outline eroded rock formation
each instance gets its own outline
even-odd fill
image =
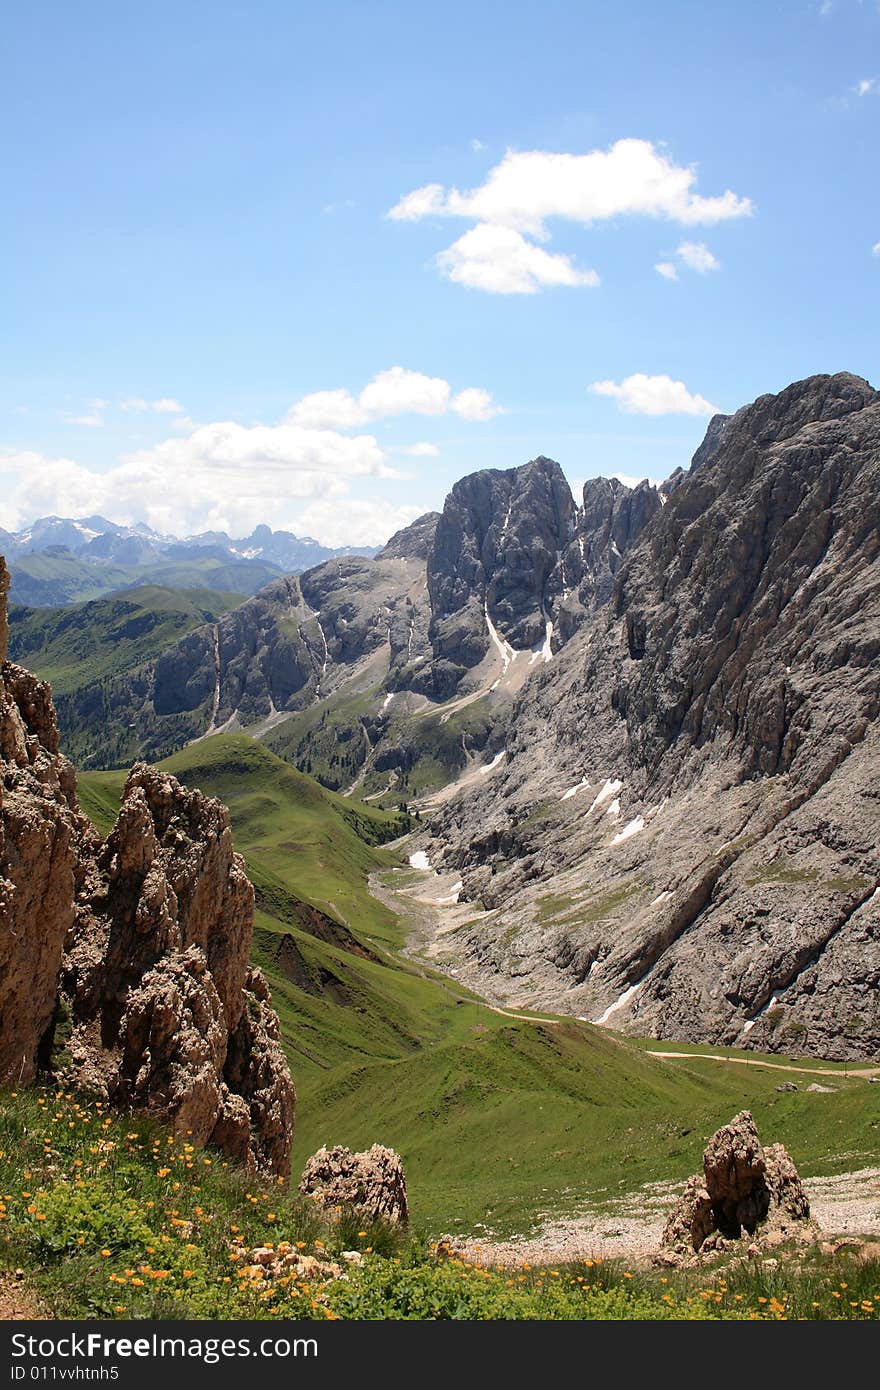
[[[288,1171],[294,1107],[294,1091],[279,1042],[279,1028],[262,975],[247,966],[253,930],[254,893],[239,855],[234,852],[228,810],[218,801],[182,787],[174,778],[138,763],[129,774],[116,826],[98,853],[77,906],[77,919],[65,961],[64,990],[70,1002],[73,1028],[69,1046],[76,1080],[102,1092],[114,1104],[151,1109],[198,1143],[213,1142],[231,1156],[283,1174]]]
[[[381,1220],[397,1226],[406,1226],[408,1219],[406,1183],[401,1159],[395,1151],[380,1145],[373,1145],[368,1151],[354,1152],[343,1146],[322,1147],[307,1162],[300,1183],[300,1193],[316,1201],[325,1212],[331,1213],[337,1208],[350,1212],[367,1221]]]
[[[63,943],[73,921],[75,886],[79,872],[78,845],[88,830],[77,804],[74,770],[58,750],[58,735],[49,687],[21,668],[6,661],[8,634],[6,603],[9,579],[4,559],[0,561],[0,899],[0,1082],[19,1084],[33,1078],[42,1044],[54,1016]]]
[[[777,1243],[790,1239],[805,1240],[815,1238],[819,1230],[810,1217],[809,1204],[794,1163],[781,1143],[763,1148],[750,1111],[741,1112],[712,1136],[703,1154],[703,1172],[690,1178],[664,1229],[657,1263],[672,1265],[683,1264],[725,1248],[730,1243],[749,1237],[752,1242]]]

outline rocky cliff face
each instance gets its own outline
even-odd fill
[[[540,457],[521,468],[508,471],[488,470],[471,475],[456,484],[446,501],[427,560],[427,585],[431,608],[429,637],[433,658],[426,688],[441,698],[451,694],[466,672],[482,660],[491,645],[490,621],[514,649],[526,649],[543,640],[550,609],[561,589],[560,557],[575,532],[575,509],[571,492],[558,463]]]
[[[721,428],[621,558],[608,601],[588,614],[554,661],[525,686],[511,716],[503,767],[437,816],[432,857],[460,871],[466,895],[500,912],[468,934],[462,975],[504,999],[565,1008],[609,1025],[657,1035],[839,1056],[871,1056],[880,1044],[880,857],[880,806],[876,791],[880,705],[880,396],[858,377],[812,378],[740,411]]]
[[[16,1084],[32,1079],[53,1020],[63,943],[74,918],[74,896],[80,872],[79,847],[87,832],[87,823],[78,810],[73,769],[59,752],[58,735],[49,688],[25,670],[6,661],[8,633],[6,602],[9,579],[4,560],[0,561],[0,839],[0,1082]]]
[[[131,770],[114,830],[103,845],[78,807],[74,769],[58,751],[58,734],[49,687],[4,659],[0,674],[0,1082],[20,1084],[48,1063],[58,1007],[70,1017],[68,1080],[102,1093],[112,1104],[151,1110],[199,1144],[212,1142],[231,1155],[277,1173],[288,1172],[295,1097],[265,981],[248,963],[253,927],[254,891],[233,848],[228,811],[220,804],[141,764]],[[0,657],[5,658],[7,571],[0,559]]]

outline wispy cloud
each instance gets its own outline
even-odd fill
[[[102,416],[95,412],[78,415],[63,416],[65,423],[84,427],[95,428],[101,427],[104,423]]]
[[[164,397],[151,401],[141,397],[130,397],[120,401],[120,409],[126,412],[169,414],[184,414],[184,407],[174,398]]]
[[[679,244],[674,254],[680,264],[702,275],[720,269],[721,263],[704,242],[685,241]],[[667,258],[655,264],[655,270],[670,282],[679,280],[678,267],[674,261]]]
[[[700,274],[706,274],[720,268],[720,262],[704,243],[686,241],[681,243],[677,249],[677,254],[686,265]]]

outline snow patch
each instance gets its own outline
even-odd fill
[[[493,771],[500,763],[506,755],[506,750],[501,750],[493,759],[489,764],[482,766],[479,770],[482,775],[486,775]]]
[[[394,698],[396,692],[390,692],[385,697],[381,710],[384,713]]]
[[[430,870],[431,866],[427,853],[420,850],[409,856],[409,863],[412,868],[425,871]]]
[[[645,828],[645,821],[642,816],[638,816],[631,821],[619,832],[611,839],[611,845],[617,844],[629,839]],[[612,808],[608,808],[610,813]],[[614,803],[617,804],[619,810],[619,803]]]
[[[614,818],[618,817],[620,813],[620,801],[616,797],[610,804],[606,813]]]
[[[650,906],[654,906],[666,900],[672,896],[671,890],[664,890],[651,902]]]
[[[550,619],[545,619],[545,636],[541,644],[534,647],[532,649],[529,661],[530,666],[541,660],[546,664],[554,659],[551,645],[553,632],[553,623]]]
[[[589,780],[585,776],[580,782],[567,790],[563,794],[560,798],[560,801],[565,801],[571,798],[580,791],[592,785]]]
[[[449,894],[434,900],[435,905],[453,905],[458,903],[460,894],[463,888],[463,884],[460,879],[452,888]]]
[[[645,980],[641,980],[636,983],[628,987],[598,1018],[593,1021],[596,1026],[601,1026],[605,1025],[611,1016],[622,1008],[637,992]]]
[[[622,789],[623,782],[615,779],[606,779],[602,787],[592,803],[587,814],[589,814],[599,806]]]
[[[517,654],[509,642],[502,638],[495,627],[488,613],[488,601],[484,605],[485,618],[490,637],[501,657],[503,662],[503,674],[505,674]]]

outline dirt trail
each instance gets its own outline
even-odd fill
[[[685,1058],[716,1061],[783,1071],[818,1075],[833,1076],[843,1080],[852,1077],[868,1077],[880,1074],[880,1067],[848,1067],[844,1073],[839,1068],[804,1066],[793,1062],[773,1063],[760,1058],[744,1058],[725,1055],[694,1052],[646,1050],[646,1055],[664,1059],[672,1059]]]

